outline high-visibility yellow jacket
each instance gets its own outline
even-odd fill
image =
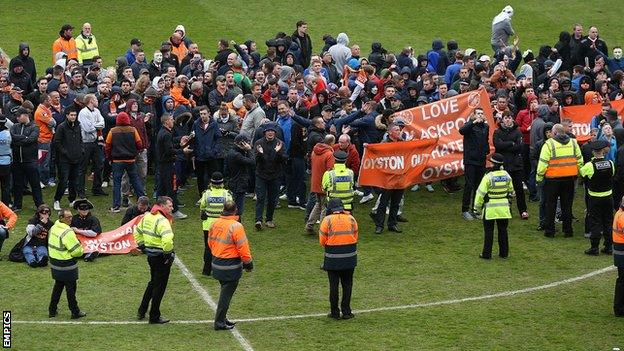
[[[158,256],[172,252],[174,247],[173,241],[174,235],[169,220],[159,212],[153,213],[147,212],[136,227],[133,234],[136,242],[139,246],[144,245],[146,254],[149,256]]]
[[[77,53],[78,51],[78,60],[81,65],[84,60],[90,60],[94,57],[99,55],[99,51],[96,39],[93,34],[90,38],[86,38],[81,34],[75,38]]]
[[[223,188],[211,187],[204,191],[200,200],[200,210],[204,212],[208,217],[202,222],[202,228],[207,231],[215,220],[221,216],[224,206],[224,202],[232,200],[232,196],[229,191]]]
[[[350,210],[352,209],[352,205],[354,193],[354,174],[352,170],[346,167],[345,163],[335,163],[332,169],[323,173],[322,183],[322,187],[328,198],[328,200],[335,198],[341,199],[345,209]]]
[[[514,193],[512,180],[511,176],[504,170],[500,169],[488,173],[483,177],[479,186],[476,192],[474,207],[475,213],[481,213],[483,208],[483,215],[486,220],[499,219],[506,219],[511,218],[509,196]]]

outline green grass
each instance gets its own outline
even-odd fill
[[[11,11],[0,12],[0,31],[3,35],[2,48],[13,55],[20,40],[29,42],[40,71],[51,62],[51,46],[61,25],[67,21],[78,27],[85,21],[91,22],[107,66],[124,53],[132,36],[141,38],[148,53],[169,36],[171,30],[180,22],[208,56],[214,56],[217,39],[222,37],[242,41],[251,37],[260,43],[280,30],[291,34],[294,21],[304,17],[309,23],[315,52],[321,49],[320,37],[325,33],[348,32],[352,43],[359,43],[367,56],[372,41],[380,41],[393,52],[408,44],[423,53],[429,46],[433,37],[458,40],[461,46],[489,52],[490,20],[507,3],[490,1],[474,3],[444,1],[430,2],[329,1],[276,3],[208,1],[88,4],[74,1],[55,2],[31,1],[10,4]],[[612,317],[612,290],[616,273],[611,272],[567,285],[522,295],[441,306],[359,314],[354,320],[337,322],[324,317],[240,323],[237,328],[256,350],[303,350],[336,348],[354,350],[453,349],[607,350],[624,344],[620,333],[621,321]],[[405,215],[409,220],[402,234],[373,235],[374,226],[366,214],[371,205],[358,206],[355,213],[360,225],[359,264],[356,270],[352,305],[355,310],[448,300],[525,288],[573,277],[612,265],[610,256],[586,257],[582,252],[588,244],[582,237],[582,223],[574,223],[576,237],[547,239],[535,231],[537,207],[530,203],[530,221],[510,221],[510,259],[485,262],[476,258],[482,246],[482,225],[478,222],[464,222],[459,218],[461,194],[447,195],[437,185],[435,194],[407,192]],[[303,234],[303,212],[284,208],[276,211],[277,230],[252,231],[253,201],[248,199],[244,217],[256,267],[253,273],[244,275],[231,307],[230,319],[328,312],[327,277],[319,268],[323,254],[316,238]],[[13,346],[19,350],[66,350],[70,349],[229,350],[241,349],[231,333],[212,331],[211,324],[129,325],[49,325],[13,324]],[[78,298],[81,307],[89,314],[85,321],[133,321],[149,273],[144,256],[111,256],[89,264],[81,262]],[[620,42],[617,2],[511,1],[515,9],[514,26],[522,39],[522,47],[536,50],[541,43],[555,44],[560,30],[569,30],[573,22],[596,23],[610,48]],[[36,269],[6,261],[7,252],[23,235],[30,208],[21,213],[18,225],[4,245],[5,260],[0,261],[0,308],[13,311],[13,320],[47,320],[47,306],[52,285],[49,269]],[[191,219],[174,222],[176,252],[213,298],[218,298],[218,282],[201,275],[203,245],[196,190],[188,190],[181,198]],[[214,313],[175,266],[162,307],[163,315],[174,320],[211,320]],[[92,198],[104,229],[117,228],[122,214],[109,214],[110,198]],[[70,320],[64,296],[57,321]],[[582,218],[582,198],[577,194],[574,214]],[[46,188],[44,198],[51,201],[53,192]],[[27,197],[25,207],[33,202]]]

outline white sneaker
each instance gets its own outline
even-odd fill
[[[104,183],[103,181],[101,187],[103,188],[107,188],[108,186],[108,182],[104,181]]]
[[[174,219],[185,219],[189,216],[183,213],[178,210],[179,211],[174,212],[172,215]]]
[[[41,181],[40,184],[40,188],[43,189],[45,188],[45,183],[44,185]]]
[[[364,193],[363,192],[359,190],[355,190],[354,193],[354,195],[359,196],[360,196],[360,197],[364,195]]]
[[[433,185],[427,184],[425,187],[427,191],[431,193],[434,192],[434,188],[431,186]]]
[[[413,186],[410,190],[414,192],[419,190],[420,188],[421,187],[417,184]]]
[[[252,198],[253,201],[256,201],[257,199],[257,197],[255,193]]]
[[[524,181],[523,183],[523,190],[528,190],[528,187],[526,183]]]
[[[374,199],[374,195],[372,193],[367,195],[363,197],[362,197],[359,203],[362,204],[366,203]]]
[[[60,211],[61,209],[60,202],[58,201],[54,201],[53,208],[56,211]]]
[[[288,198],[286,194],[284,194],[278,197],[280,198],[278,199],[283,200],[287,200]]]
[[[53,181],[51,181],[48,183],[48,187],[55,187],[56,185],[57,184]]]
[[[68,189],[67,188],[64,192],[64,195],[68,195],[69,193]]]

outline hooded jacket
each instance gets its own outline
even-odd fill
[[[125,112],[120,112],[116,118],[116,126],[111,129],[107,136],[104,150],[107,159],[116,162],[126,162],[130,163],[135,162],[135,159],[142,147],[141,137],[136,129],[131,125],[130,116]]]
[[[77,164],[81,162],[83,151],[83,146],[80,122],[76,119],[73,123],[66,119],[66,120],[57,127],[53,140],[54,147],[56,148],[57,155],[59,162],[64,163]]]
[[[229,150],[227,155],[228,189],[234,194],[247,192],[250,170],[255,164],[255,161],[250,151],[244,150],[237,146],[235,146]]]
[[[334,164],[333,150],[332,146],[322,143],[317,143],[314,147],[311,154],[311,165],[310,192],[324,194],[322,187],[322,181],[323,175],[326,171],[331,170]]]
[[[270,141],[263,137],[257,140],[254,145],[254,150],[257,150],[260,145],[264,153],[256,152],[256,175],[264,180],[273,180],[278,179],[283,175],[284,165],[288,157],[286,153],[286,149],[283,145],[279,152],[274,150],[278,142],[284,143],[278,139],[281,130],[278,130],[274,139]]]
[[[514,31],[511,24],[511,18],[513,14],[513,9],[511,6],[507,6],[496,16],[495,16],[492,22],[492,26],[491,45],[497,48],[504,44],[504,46],[508,45],[508,40],[510,36],[514,34]]]
[[[530,144],[530,131],[529,127],[532,125],[533,120],[536,116],[536,112],[530,111],[530,105],[532,101],[538,99],[532,94],[527,100],[527,108],[523,110],[519,111],[515,121],[518,126],[521,133],[523,137],[523,142],[526,144]]]
[[[336,39],[336,44],[332,46],[328,50],[332,57],[336,66],[339,76],[343,76],[343,69],[346,64],[351,57],[351,51],[349,47],[349,39],[346,33],[339,33]]]
[[[32,80],[33,86],[36,82],[37,77],[36,66],[34,60],[30,56],[30,51],[29,44],[25,43],[20,43],[19,48],[18,55],[12,59],[9,64],[9,71],[12,71],[15,63],[16,59],[20,59],[23,65],[24,69],[30,76],[31,82]],[[24,55],[23,51],[27,48],[29,50],[29,54]]]
[[[496,153],[500,153],[504,158],[504,169],[509,172],[520,171],[523,169],[523,162],[521,150],[522,150],[522,135],[518,129],[515,123],[509,128],[502,126],[493,133],[493,142]]]

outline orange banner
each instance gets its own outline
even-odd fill
[[[359,185],[372,186],[387,189],[403,189],[408,187],[415,183],[429,162],[431,153],[436,144],[436,139],[394,142],[373,144],[368,144],[364,149],[359,175]]]
[[[414,140],[437,139],[437,143],[432,150],[427,165],[419,176],[412,180],[411,184],[416,184],[428,182],[433,182],[461,175],[464,173],[463,156],[463,136],[458,132],[476,107],[483,108],[489,127],[490,154],[495,150],[491,142],[494,131],[497,127],[493,118],[493,113],[487,92],[484,87],[480,89],[414,108],[397,112],[396,116],[402,118],[406,124],[404,131],[408,133],[408,140]]]
[[[591,137],[590,135],[591,129],[591,122],[593,117],[601,113],[601,104],[592,104],[588,105],[584,105],[570,106],[561,108],[561,119],[568,118],[573,121],[572,133],[575,134],[576,138],[579,143],[583,143],[589,141]],[[618,115],[622,115],[624,112],[624,100],[611,101],[612,108],[618,111]]]
[[[131,220],[127,223],[116,229],[111,231],[101,233],[95,237],[88,237],[78,234],[76,235],[82,246],[85,253],[98,252],[108,254],[126,254],[138,247],[133,236],[134,227],[139,223],[143,216],[144,215],[140,215]]]

